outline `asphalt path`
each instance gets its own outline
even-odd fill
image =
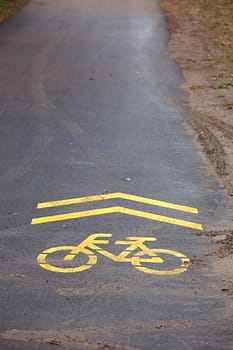
[[[1,245],[1,319],[0,348],[5,350],[22,349],[110,349],[114,350],[195,349],[231,349],[232,333],[231,314],[220,288],[221,282],[208,265],[196,263],[213,247],[210,238],[196,234],[202,230],[222,226],[226,219],[226,203],[223,192],[208,174],[206,164],[191,129],[188,105],[188,97],[180,87],[184,82],[179,69],[169,56],[167,44],[168,36],[165,20],[156,0],[69,0],[32,0],[28,6],[0,27],[0,98],[1,172],[0,176],[1,196],[1,229],[0,233]],[[146,241],[140,246],[138,237],[157,238],[157,241]],[[155,248],[159,249],[163,263],[159,263]],[[89,237],[84,246],[77,251],[78,244]],[[92,234],[100,234],[94,242]],[[188,259],[194,260],[191,267]]]

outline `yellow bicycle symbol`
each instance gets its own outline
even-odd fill
[[[119,241],[115,241],[115,245],[128,245],[128,247],[117,255],[105,250],[98,245],[105,245],[109,244],[109,239],[103,239],[112,237],[112,234],[106,233],[96,233],[89,235],[86,239],[76,246],[60,246],[47,249],[37,256],[37,261],[42,268],[53,272],[66,273],[72,273],[84,271],[90,269],[97,261],[97,256],[94,252],[98,253],[116,262],[122,262],[131,263],[133,267],[145,273],[159,275],[173,275],[182,273],[186,271],[190,263],[190,259],[181,253],[173,250],[161,249],[152,249],[146,246],[144,242],[148,241],[152,242],[158,239],[154,237],[126,237],[126,240]],[[83,265],[75,267],[61,267],[57,266],[47,262],[53,253],[69,251],[62,260],[65,262],[71,261],[81,253],[87,256],[88,260]],[[163,258],[159,255],[169,255],[175,257],[179,262],[178,266],[170,270],[158,270],[144,266],[146,264],[161,264],[165,262]]]

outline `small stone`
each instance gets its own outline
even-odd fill
[[[121,180],[127,181],[131,181],[131,178],[127,177],[128,178],[124,178]]]

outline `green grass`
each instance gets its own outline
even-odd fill
[[[30,1],[28,0],[0,0],[0,23],[4,21],[8,18],[13,15]]]
[[[233,83],[231,82],[225,82],[221,84],[218,86],[218,89],[225,89],[232,88],[233,87]]]
[[[6,6],[7,5],[6,0],[0,0],[0,8],[5,8]]]

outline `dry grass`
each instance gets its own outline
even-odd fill
[[[210,36],[217,47],[225,51],[233,63],[233,4],[233,0],[196,0],[197,5],[200,10],[200,16],[204,25],[209,33]]]
[[[233,112],[233,0],[161,0],[161,4],[167,16],[168,26],[171,36],[169,45],[171,53],[181,67],[187,82],[186,87],[190,94],[190,104],[193,117],[193,123],[200,142],[206,155],[210,162],[208,169],[210,174],[215,174],[220,181],[225,185],[226,191],[233,208],[233,139],[232,135],[233,125],[232,110]]]

